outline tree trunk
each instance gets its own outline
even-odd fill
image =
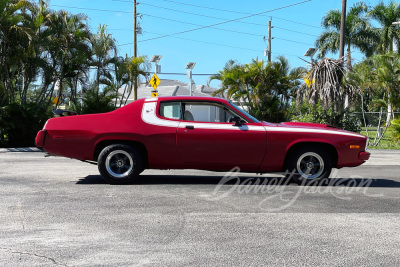
[[[352,70],[351,57],[351,46],[349,41],[347,49],[347,63],[346,68],[347,66],[347,71],[351,71]]]
[[[392,117],[392,112],[393,112],[391,103],[390,102],[388,103],[387,112],[386,125],[389,125]]]

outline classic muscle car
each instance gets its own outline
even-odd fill
[[[97,163],[100,174],[108,183],[119,184],[131,183],[144,169],[197,169],[219,171],[227,171],[237,166],[243,171],[259,173],[288,171],[296,182],[306,182],[329,177],[332,168],[352,167],[362,165],[371,155],[365,151],[368,137],[323,124],[289,122],[281,123],[271,123],[259,121],[228,100],[211,97],[164,97],[141,99],[109,113],[99,114],[67,116],[49,119],[42,130],[37,133],[36,144],[50,154]]]

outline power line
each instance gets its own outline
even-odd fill
[[[283,9],[302,4],[312,1],[313,0],[304,0],[306,1],[299,2],[281,7],[262,12],[254,14],[239,18],[235,19],[228,20],[226,21],[213,24],[192,29],[179,32],[165,35],[148,39],[139,41],[142,42],[158,39],[168,37],[174,35],[182,34],[184,33],[191,32],[207,28],[209,28],[220,25],[236,21],[244,19],[251,17],[257,16],[270,12]]]
[[[172,19],[167,18],[158,16],[154,16],[149,14],[142,13],[140,14],[148,16],[150,17],[162,19],[176,22],[190,25],[199,26],[203,26],[205,25],[196,24],[188,22]],[[212,27],[214,29],[239,33],[250,35],[263,37],[265,35],[256,34],[252,33],[242,32],[231,30],[224,29]],[[319,36],[311,34],[288,29],[282,27],[274,26],[274,28],[280,29],[297,33],[305,35],[311,35],[309,36],[319,37]],[[248,24],[252,24],[265,27],[267,25],[255,23],[252,23],[242,22]],[[222,18],[218,18],[216,19],[220,19]],[[215,18],[217,17],[212,17]],[[114,0],[116,1],[118,0]]]
[[[167,10],[171,10],[171,11],[183,13],[192,15],[204,17],[221,20],[228,20],[225,18],[223,18],[206,15],[190,12],[179,10],[174,9],[160,6],[148,4],[146,3],[140,3],[144,5],[145,5],[162,9]],[[236,21],[234,22],[240,23],[254,25],[266,27],[265,26],[264,24],[248,22]]]
[[[52,5],[50,6],[65,8],[70,8],[84,10],[88,10],[105,12],[124,13],[132,14],[134,12],[130,11],[114,10],[107,9],[85,8],[73,6],[56,5]],[[285,21],[314,28],[323,29],[322,27],[308,24],[291,20],[286,19],[274,16],[271,16],[274,18]],[[252,13],[239,12],[230,10],[226,10],[220,9],[201,6],[193,5],[194,6],[205,8],[222,11],[231,12],[241,14],[250,14]],[[187,13],[195,15],[214,18],[224,20],[223,18],[213,17],[205,15],[176,10],[174,10],[174,11]],[[247,22],[239,22],[248,24],[261,26],[265,27],[265,25],[263,24]],[[132,1],[117,0],[113,0],[111,1],[122,2],[127,2],[132,3]],[[173,2],[178,3],[177,1],[173,1],[163,0],[161,1]],[[152,5],[155,7],[166,9],[168,9],[164,7],[156,6]],[[190,5],[191,4],[181,3],[180,4]],[[308,0],[310,1],[304,1],[304,2],[308,2],[313,0]],[[303,2],[299,2],[301,3],[296,3],[298,4],[302,4]],[[140,4],[144,4],[146,3],[142,3]],[[147,4],[145,5],[149,5],[151,4]],[[266,11],[269,12],[271,11]],[[307,34],[310,35],[312,34]]]
[[[311,34],[302,32],[289,29],[281,27],[275,26],[274,24],[274,28],[275,28],[288,31],[297,33],[301,34],[306,35],[317,37],[320,37],[317,35]]]
[[[170,21],[189,25],[198,26],[203,26],[205,25],[196,24],[188,22],[172,19],[158,16],[154,16],[149,14],[144,13],[140,13],[145,16],[146,16]],[[261,37],[264,37],[264,35],[246,32],[237,31],[213,27],[213,29],[229,32],[243,34]],[[297,31],[280,27],[276,26],[273,27],[279,29],[306,35],[311,35],[309,36],[320,37],[317,35],[315,35]],[[133,29],[124,29],[112,28],[108,28],[108,30],[119,31],[133,31]],[[298,41],[288,40],[285,39],[285,41],[293,42],[297,42]],[[97,27],[90,27],[93,29],[97,29]],[[118,0],[113,0],[116,1]],[[280,38],[275,38],[278,39]]]
[[[309,46],[313,46],[313,44],[305,43],[297,41],[287,39],[276,37],[272,37],[275,39],[281,40],[285,41],[290,42],[301,44],[307,45]]]
[[[200,43],[202,43],[214,45],[225,47],[233,48],[243,50],[259,52],[262,52],[262,50],[260,50],[248,48],[234,46],[222,44],[210,42],[199,40],[192,39],[174,36],[169,36],[169,37],[178,39],[190,41]],[[274,52],[274,54],[278,54],[282,55],[298,57],[298,55],[286,54],[287,53]],[[156,35],[162,35],[162,34],[145,31],[143,32]],[[132,43],[126,43],[128,44],[123,44],[119,46],[128,45]]]
[[[104,9],[88,8],[77,7],[71,6],[56,5],[52,5],[50,6],[65,8],[69,8],[85,10],[89,10],[105,12],[111,12],[122,13],[126,13],[133,14],[133,12],[131,11],[126,11],[114,10]]]
[[[192,4],[185,3],[176,1],[168,0],[161,0],[161,1],[173,3],[189,6],[201,8],[213,10],[227,12],[239,14],[246,14],[248,15],[252,13],[248,13],[236,11],[230,10],[222,9],[211,7],[203,6]]]
[[[262,51],[260,50],[258,50],[249,48],[239,47],[235,46],[227,45],[216,43],[205,41],[193,39],[181,37],[173,36],[168,36],[168,37],[185,40],[200,43],[202,43],[214,45],[226,47],[238,49],[251,51],[260,52]],[[153,34],[156,35],[162,35],[162,34],[145,31],[147,33]],[[122,44],[124,45],[128,45],[129,43],[127,44]]]
[[[114,10],[107,9],[85,8],[73,6],[55,5],[51,6],[65,8],[70,8],[84,10],[88,10],[104,12],[123,13],[132,14],[133,12],[132,11]],[[279,17],[273,16],[272,17],[274,18],[285,21],[301,25],[322,29],[322,27],[312,25],[285,19]],[[178,10],[170,9],[171,10],[178,12],[188,13],[189,14],[206,17],[223,20],[227,20],[223,18],[222,18],[205,15],[194,13],[182,11]],[[237,23],[241,23],[260,26],[265,27],[265,25],[264,24],[248,22],[239,22]],[[209,9],[213,9],[217,10],[237,13],[246,14],[250,14],[252,13],[248,13],[232,11],[217,9],[213,8],[209,8]],[[117,0],[113,0],[111,1],[123,2],[127,2],[131,3],[132,1]],[[151,5],[158,8],[168,9],[170,8],[167,8],[159,6]],[[305,34],[313,36],[318,37],[318,36],[306,33],[303,33],[299,32],[297,33]],[[281,28],[282,29],[294,32],[298,32],[297,31]],[[179,2],[173,1],[161,0],[164,1],[170,2],[174,2],[178,3]],[[142,4],[149,5],[151,4],[140,3]],[[209,7],[202,7],[204,8],[208,8]],[[273,26],[277,28],[279,27],[275,26]],[[184,4],[186,3],[182,3],[180,4]]]
[[[158,16],[154,16],[149,14],[141,13],[143,15],[155,18],[160,19],[171,21],[179,23],[187,24],[190,25],[203,27],[205,25],[196,24],[188,22],[172,19],[162,17]],[[262,37],[265,35],[257,34],[253,33],[245,32],[238,31],[225,29],[213,27],[210,28],[214,29],[229,32],[243,34],[255,36]]]
[[[168,0],[161,0],[161,1],[174,3],[183,5],[190,6],[207,9],[212,10],[227,12],[234,13],[238,14],[251,15],[251,13],[235,11],[234,10],[220,9],[219,8],[203,6],[185,3],[176,1]],[[272,17],[290,22],[303,25],[306,26],[318,28],[323,28],[318,26],[303,23],[285,19],[273,16]],[[114,1],[126,2],[130,2],[131,1],[113,0]]]
[[[250,15],[253,13],[242,12],[231,10],[215,8],[216,7],[210,7],[192,4],[185,3],[177,1],[167,0],[161,0],[161,1],[173,3],[183,5],[195,7],[212,10],[216,11],[220,11],[238,14]],[[281,17],[272,16],[272,17],[289,22],[306,26],[317,28],[321,28],[323,27],[308,24],[291,20],[280,18]],[[127,2],[131,3],[133,1],[121,0],[113,0],[111,1],[122,2]]]
[[[322,27],[312,25],[303,23],[302,22],[298,22],[286,19],[284,19],[279,17],[273,16],[273,18],[274,18],[285,21],[293,23],[302,25],[316,28],[323,29]]]
[[[176,1],[166,0],[161,0],[161,1],[173,3],[183,5],[194,7],[202,8],[211,10],[220,11],[228,12],[232,13],[241,14],[246,14],[248,15],[252,13],[248,13],[236,11],[230,10],[222,9],[211,7],[203,6],[192,4],[185,3]],[[130,3],[133,1],[121,0],[112,0],[110,1],[121,2],[126,2]]]
[[[108,28],[107,26],[107,30],[114,31],[128,31],[133,32],[133,29],[126,29],[112,28]],[[95,26],[91,26],[89,27],[93,30],[97,30],[99,28]]]

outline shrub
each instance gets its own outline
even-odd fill
[[[392,141],[398,144],[400,143],[400,118],[392,120],[391,125],[389,129],[389,136]]]
[[[26,147],[35,145],[35,138],[38,131],[42,129],[46,121],[52,116],[51,112],[44,110],[38,110],[37,104],[31,103],[23,105],[18,103],[14,103],[6,106],[0,107],[0,147]]]
[[[360,122],[358,118],[351,115],[347,109],[345,112],[337,112],[330,109],[324,109],[319,103],[314,106],[307,104],[303,104],[302,106],[298,107],[296,112],[298,115],[293,116],[291,120],[299,122],[307,122],[316,123],[327,124],[350,131],[355,132],[360,132],[361,130]]]
[[[91,87],[85,94],[83,99],[83,103],[81,107],[77,106],[80,114],[85,114],[102,113],[109,112],[115,110],[115,100],[116,96],[111,88],[106,88],[99,92],[95,87]]]

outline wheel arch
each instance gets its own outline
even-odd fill
[[[93,159],[94,161],[98,161],[98,158],[102,150],[106,147],[110,145],[119,144],[127,145],[137,149],[142,157],[144,166],[144,168],[148,168],[148,152],[146,146],[141,142],[134,140],[127,140],[113,139],[111,140],[103,140],[97,143],[94,150]]]
[[[300,142],[292,144],[287,150],[285,157],[283,166],[283,170],[286,170],[288,162],[288,160],[291,154],[292,153],[297,150],[301,148],[308,147],[313,147],[322,148],[328,152],[332,159],[332,167],[336,168],[337,166],[338,158],[338,154],[337,150],[334,145],[325,142],[321,142],[303,141],[305,142]]]

